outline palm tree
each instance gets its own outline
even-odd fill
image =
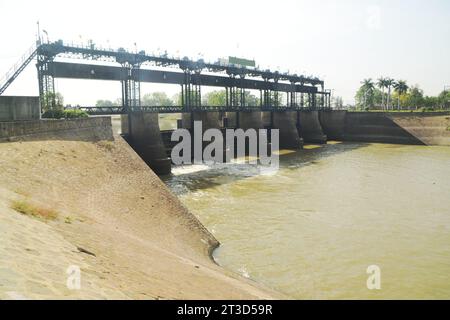
[[[382,100],[381,102],[382,106],[383,111],[385,107],[385,88],[387,87],[386,80],[385,78],[381,77],[380,77],[377,82],[377,86],[381,89],[382,93]]]
[[[387,103],[387,109],[389,109],[391,101],[391,89],[394,84],[395,84],[395,80],[390,78],[386,78],[385,80],[386,82],[386,86],[388,90]]]
[[[397,92],[398,98],[398,110],[400,110],[400,96],[408,91],[409,88],[406,82],[407,81],[399,80],[394,85],[395,91]]]
[[[364,105],[367,109],[367,95],[369,92],[371,96],[373,95],[373,91],[375,87],[375,86],[371,78],[367,78],[369,79],[365,79],[361,82],[364,93]]]

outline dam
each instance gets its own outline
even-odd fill
[[[450,114],[446,112],[355,112],[330,109],[331,94],[320,79],[263,70],[259,70],[129,52],[70,46],[56,42],[38,45],[22,65],[38,58],[39,98],[1,97],[0,145],[3,174],[0,189],[0,207],[11,216],[2,216],[4,251],[0,276],[9,275],[5,287],[28,292],[32,298],[63,296],[73,298],[187,299],[197,298],[250,299],[299,298],[441,298],[450,296],[450,289],[444,277],[448,274],[449,211],[448,192],[450,129]],[[205,165],[173,166],[170,159],[173,130],[162,130],[160,114],[178,114],[177,127],[192,130],[194,121],[202,121],[203,128],[223,130],[229,128],[279,130],[280,167],[277,172],[263,174],[251,166],[228,163],[219,168]],[[121,82],[123,106],[80,107],[91,116],[85,119],[43,120],[32,104],[51,109],[54,105],[54,88],[54,78],[110,80]],[[140,103],[140,82],[178,84],[183,102],[178,106],[145,106]],[[90,284],[77,294],[60,285],[68,262],[76,261],[86,273]],[[202,85],[226,88],[226,102],[220,106],[201,105]],[[36,212],[55,212],[56,221],[41,221],[16,213],[17,202],[40,209]],[[383,291],[368,291],[366,287],[367,266],[378,265],[383,273]],[[260,105],[250,105],[245,100],[245,89],[260,91]],[[141,68],[148,61],[159,66],[178,66],[182,71],[165,71]],[[10,256],[15,254],[34,268],[22,268],[11,262]],[[94,60],[99,63],[58,62],[58,57]],[[274,94],[285,94],[287,103],[280,105]],[[112,57],[120,66],[101,65]],[[48,270],[53,270],[53,276],[43,279]],[[11,81],[22,71],[20,67],[12,76]],[[21,239],[22,231],[31,241]],[[49,244],[61,251],[56,254]],[[33,243],[46,244],[41,249]]]

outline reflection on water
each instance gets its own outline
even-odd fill
[[[262,175],[246,166],[230,165],[220,168],[201,166],[175,168],[173,176],[166,178],[167,185],[178,194],[185,205],[197,216],[222,244],[215,254],[217,263],[297,298],[450,298],[450,147],[434,147],[344,143],[310,148],[280,158],[280,170],[274,175]],[[368,290],[366,286],[368,265],[378,265],[381,269],[381,291]]]

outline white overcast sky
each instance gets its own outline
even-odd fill
[[[325,79],[326,85],[347,102],[353,102],[355,92],[363,78],[385,76],[407,80],[409,84],[419,84],[427,95],[437,95],[446,85],[450,85],[450,0],[337,0],[217,1],[176,1],[172,0],[156,1],[100,1],[96,0],[50,1],[0,0],[0,78],[11,67],[35,40],[37,21],[48,33],[51,41],[59,39],[86,43],[89,38],[99,44],[132,48],[136,42],[139,50],[155,51],[159,48],[183,56],[199,57],[200,52],[207,60],[232,55],[254,59],[262,67],[316,75]],[[66,103],[89,105],[94,104],[97,99],[117,99],[120,95],[120,84],[113,82],[61,80],[57,81],[57,90],[64,95]],[[38,93],[36,67],[32,65],[6,90],[5,95],[34,95]],[[178,87],[163,87],[144,85],[143,92],[166,89],[172,94]]]

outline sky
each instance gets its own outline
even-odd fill
[[[35,41],[38,20],[41,28],[46,30],[50,41],[61,39],[65,42],[86,43],[90,39],[102,46],[134,48],[148,52],[166,51],[171,54],[196,58],[202,57],[206,60],[216,60],[220,57],[237,56],[256,60],[258,66],[275,70],[318,76],[325,80],[326,88],[332,89],[334,96],[342,96],[345,103],[353,103],[355,93],[364,77],[376,79],[382,76],[405,80],[411,85],[419,85],[427,95],[436,95],[450,84],[450,0],[332,0],[222,1],[202,0],[126,1],[104,0],[51,1],[0,0],[0,27],[1,32],[0,55],[0,79],[12,67]],[[85,105],[94,105],[97,99],[113,99],[120,98],[120,84],[115,82],[86,80],[73,80],[57,79],[55,88],[64,95],[65,103]],[[6,91],[4,95],[38,95],[36,68],[31,64]],[[141,89],[141,93],[164,90],[171,94],[178,92],[178,86],[145,84]]]

